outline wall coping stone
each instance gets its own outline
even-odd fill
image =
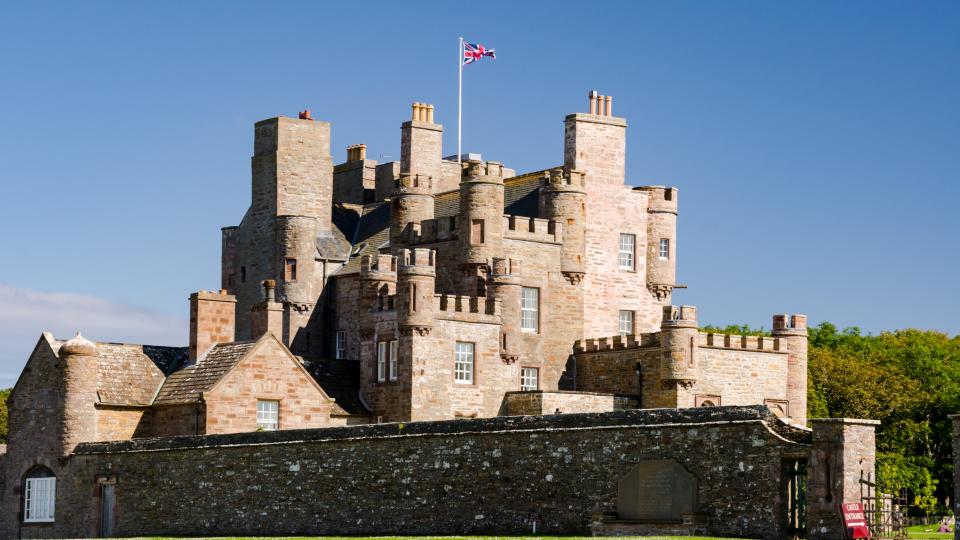
[[[812,423],[836,423],[848,425],[867,425],[876,426],[881,424],[881,421],[877,420],[869,419],[843,418],[814,418],[809,420]]]
[[[676,409],[632,409],[600,413],[576,413],[533,416],[507,416],[477,419],[464,419],[400,423],[371,424],[354,426],[213,435],[184,436],[138,439],[108,442],[81,443],[75,450],[74,455],[162,451],[170,450],[300,443],[419,436],[451,436],[469,434],[516,432],[596,430],[602,429],[633,428],[657,429],[730,424],[763,423],[777,436],[788,442],[805,445],[812,444],[812,430],[787,424],[775,415],[765,405]]]

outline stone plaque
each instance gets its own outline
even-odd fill
[[[618,514],[620,519],[650,521],[681,522],[684,514],[693,514],[696,508],[697,480],[680,463],[670,460],[648,460],[641,462],[620,479],[618,485]]]

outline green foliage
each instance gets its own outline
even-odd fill
[[[12,387],[7,389],[0,390],[0,444],[5,444],[9,441],[7,439],[8,429],[8,414],[7,399],[12,391]]]
[[[721,334],[760,336],[769,336],[770,332],[761,327],[762,328],[752,328],[748,325],[728,325],[723,327],[712,325],[707,325],[700,328],[701,332]]]
[[[908,489],[914,506],[926,513],[936,512],[953,490],[950,413],[960,412],[960,336],[951,338],[939,332],[911,329],[864,336],[857,327],[839,330],[829,322],[810,330],[808,402],[808,416],[813,417],[853,417],[878,419],[882,422],[877,431],[878,466],[877,481],[883,491],[893,493]]]

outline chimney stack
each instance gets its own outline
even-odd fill
[[[250,321],[251,319],[251,337],[256,340],[267,333],[271,333],[277,338],[283,341],[283,304],[276,302],[275,293],[276,282],[273,279],[263,280],[262,285],[264,292],[264,300],[252,307]]]
[[[225,289],[218,292],[202,291],[194,293],[190,296],[190,325],[189,348],[189,361],[193,363],[210,348],[217,343],[227,343],[235,341],[235,313],[236,297],[227,293]]]

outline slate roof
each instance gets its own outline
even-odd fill
[[[353,253],[347,262],[335,275],[355,274],[359,272],[361,256],[368,254],[374,255],[378,253],[379,247],[389,240],[390,210],[389,201],[364,206],[357,222],[356,232],[353,242]],[[504,214],[532,217],[538,217],[539,205],[539,191],[540,181],[546,170],[529,173],[504,180]],[[459,189],[436,194],[434,198],[434,217],[439,218],[459,215]]]
[[[98,374],[97,389],[100,402],[105,404],[135,406],[146,406],[150,404],[167,375],[183,365],[188,356],[188,349],[184,347],[170,347],[102,342],[97,342],[96,347],[98,354]],[[57,352],[66,340],[56,340],[54,345]]]
[[[333,414],[347,414],[365,416],[370,414],[359,398],[360,384],[360,362],[339,360],[320,359],[320,360],[307,360],[302,364],[329,397],[335,400]]]
[[[201,393],[209,390],[233,367],[239,362],[254,345],[256,341],[245,341],[232,343],[218,344],[210,349],[193,364],[171,374],[163,384],[153,403],[159,405],[190,403],[196,402],[200,397]]]

